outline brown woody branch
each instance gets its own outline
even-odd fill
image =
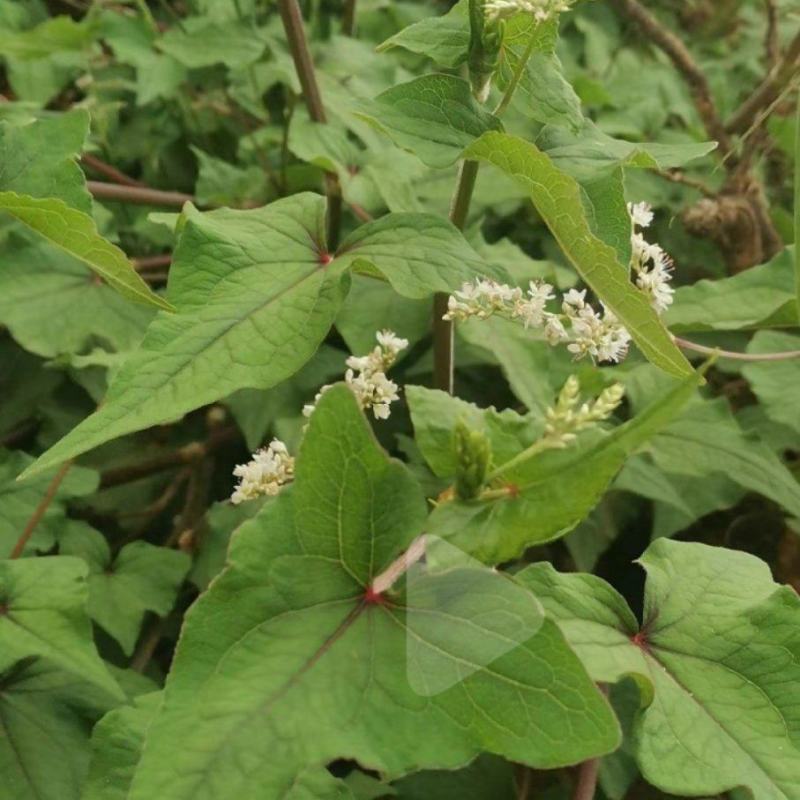
[[[279,10],[297,75],[300,82],[309,115],[314,122],[325,124],[327,120],[305,31],[302,15],[297,0],[278,0]],[[334,173],[325,173],[326,193],[328,200],[328,247],[332,250],[337,247],[341,221],[342,193],[338,176]]]
[[[134,186],[94,181],[87,181],[87,187],[94,198],[102,200],[109,200],[135,204],[170,206],[180,208],[187,202],[195,202],[195,198],[191,195],[178,192],[164,191],[141,186]]]
[[[72,465],[72,460],[63,463],[52,479],[44,495],[26,524],[9,557],[11,559],[15,559],[21,556],[26,546],[56,495],[60,486]]]
[[[709,136],[718,142],[720,150],[724,156],[731,152],[732,148],[731,140],[714,101],[708,81],[684,43],[636,0],[610,0],[621,14],[633,20],[647,37],[668,56],[687,84],[700,117]]]
[[[766,62],[769,68],[773,69],[780,59],[780,48],[778,24],[779,14],[779,10],[776,0],[764,0],[766,19],[765,48]]]
[[[759,123],[759,116],[775,102],[790,83],[797,76],[800,65],[800,33],[798,33],[790,43],[785,51],[776,64],[759,86],[755,89],[729,120],[724,127],[729,134],[743,134]]]
[[[101,175],[112,182],[128,186],[139,187],[144,187],[145,184],[125,174],[115,167],[88,153],[81,154],[81,163],[85,166]]]
[[[192,442],[175,450],[161,453],[151,458],[133,464],[107,470],[101,474],[100,490],[131,482],[180,466],[192,465],[204,459],[223,446],[237,439],[239,435],[237,428],[233,426],[214,429],[206,440]]]
[[[159,255],[132,259],[133,264],[136,270],[140,272],[146,272],[152,270],[162,269],[171,265],[172,257],[172,253],[167,253]]]

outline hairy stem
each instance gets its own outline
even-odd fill
[[[327,120],[305,31],[302,15],[297,0],[277,0],[284,29],[310,117],[315,122],[325,124]],[[328,246],[332,251],[337,246],[341,224],[342,194],[338,176],[334,173],[326,173],[325,183],[328,200]]]
[[[72,465],[72,461],[66,461],[59,469],[52,479],[44,495],[26,524],[9,557],[11,559],[15,559],[21,556],[26,546],[56,495],[60,486]]]

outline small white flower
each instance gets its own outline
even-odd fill
[[[631,218],[633,226],[638,227],[645,228],[649,227],[652,222],[654,217],[651,206],[645,202],[629,203],[628,208]]]
[[[240,479],[231,496],[232,503],[236,504],[265,495],[273,496],[278,494],[282,486],[292,480],[294,475],[294,459],[289,454],[285,444],[274,438],[268,447],[257,450],[248,464],[236,465],[233,471],[234,476]]]
[[[518,318],[522,320],[525,328],[532,327],[540,327],[544,322],[546,313],[545,308],[547,302],[555,297],[552,285],[542,282],[530,281],[528,293],[524,298],[519,290],[519,296],[515,299],[511,314],[512,318]]]
[[[408,346],[409,342],[388,330],[382,330],[375,335],[379,344],[366,356],[350,356],[346,360],[345,382],[356,397],[362,409],[371,409],[376,419],[385,419],[389,417],[391,403],[399,399],[397,384],[387,378],[385,373],[395,362],[399,353]],[[311,416],[322,394],[329,389],[331,385],[325,385],[318,392],[313,403],[304,405],[303,416]]]

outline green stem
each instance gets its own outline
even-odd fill
[[[436,388],[453,394],[454,334],[453,323],[442,318],[447,312],[449,294],[437,293],[434,298],[433,342],[434,350],[434,383]],[[452,201],[449,217],[454,226],[460,230],[464,230],[478,173],[478,162],[466,160],[461,163],[457,186]]]
[[[489,474],[486,482],[490,482],[497,479],[510,470],[519,466],[540,453],[554,448],[553,441],[545,437],[537,441],[508,461],[498,467]]]
[[[279,10],[297,75],[301,85],[309,115],[314,122],[325,124],[327,119],[316,77],[315,69],[308,45],[301,11],[296,0],[278,0]],[[335,173],[326,173],[326,193],[328,197],[328,246],[332,251],[337,245],[340,231],[342,202],[342,195],[338,177]]]
[[[516,68],[500,102],[493,112],[495,116],[499,116],[503,114],[509,105],[517,88],[529,60],[532,54],[536,40],[535,36],[531,36],[522,57],[518,63]]]

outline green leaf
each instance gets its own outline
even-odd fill
[[[64,51],[82,51],[92,42],[95,32],[89,20],[78,22],[68,16],[56,16],[45,20],[33,28],[22,31],[0,30],[0,50],[4,57],[22,60],[36,60],[51,57],[56,53]]]
[[[433,214],[393,213],[362,225],[346,238],[336,254],[337,260],[342,259],[344,264],[352,265],[355,271],[369,275],[384,276],[399,294],[412,299],[426,298],[436,292],[451,292],[478,277],[490,277],[502,281],[509,280],[503,268],[488,264],[468,243],[452,223]]]
[[[701,478],[707,475],[723,474],[738,485],[772,499],[796,517],[800,517],[800,484],[772,451],[764,443],[746,437],[733,417],[726,400],[721,398],[714,401],[692,404],[684,414],[656,437],[649,448],[652,458],[661,469],[678,474]]]
[[[530,546],[545,543],[565,535],[587,516],[607,489],[627,458],[668,423],[691,397],[702,378],[699,373],[673,385],[659,399],[630,421],[609,433],[586,437],[565,450],[544,452],[515,468],[499,474],[501,483],[517,487],[510,495],[497,499],[465,501],[455,499],[438,505],[431,516],[428,530],[484,563],[492,565],[503,563],[518,557]],[[503,464],[497,459],[498,469]]]
[[[669,327],[677,333],[718,330],[745,330],[769,327],[797,326],[798,314],[794,296],[793,249],[787,248],[765,264],[754,267],[731,277],[715,280],[702,279],[691,285],[677,288],[674,302],[664,317]]]
[[[88,583],[89,593],[87,610],[90,617],[119,643],[126,655],[132,655],[146,612],[150,611],[162,617],[172,610],[178,591],[190,567],[191,559],[185,553],[139,541],[126,544],[113,559],[105,536],[85,524],[73,524],[59,540],[59,549],[62,554],[78,556],[84,559],[89,567]]]
[[[38,199],[31,196],[10,191],[0,191],[0,209],[47,239],[50,243],[85,263],[121,294],[136,301],[171,311],[173,307],[166,301],[152,292],[122,251],[99,235],[95,222],[89,215],[69,207],[66,203],[57,198]]]
[[[503,279],[503,272],[483,261],[451,223],[429,214],[389,214],[355,230],[334,255],[327,252],[324,240],[324,198],[304,192],[260,209],[239,212],[223,209],[203,214],[191,208],[186,211],[170,273],[169,297],[179,311],[174,315],[160,315],[152,322],[139,349],[132,353],[115,375],[103,406],[50,450],[28,474],[73,457],[118,436],[168,421],[244,387],[270,388],[298,371],[312,356],[333,323],[347,291],[348,277],[342,274],[351,267],[374,276],[385,276],[399,293],[412,298],[425,298],[437,291],[451,291],[482,274]]]
[[[422,339],[431,329],[431,302],[427,299],[412,299],[398,296],[391,286],[365,276],[355,275],[349,294],[336,319],[336,326],[353,354],[363,354],[374,349],[376,331],[390,329],[413,344]]]
[[[423,771],[397,781],[394,785],[398,800],[459,800],[513,800],[519,796],[517,792],[513,765],[502,759],[484,754],[463,769],[451,771]]]
[[[97,280],[84,264],[42,242],[16,241],[12,238],[7,245],[4,265],[0,270],[0,322],[8,327],[13,337],[27,350],[47,358],[84,352],[95,342],[99,341],[116,351],[130,350],[139,342],[154,312],[139,304],[132,304],[109,286]]]
[[[163,708],[149,727],[143,753],[131,787],[130,800],[166,795],[173,800],[194,797],[200,787],[209,800],[234,796],[280,797],[298,776],[345,756],[391,777],[417,769],[457,767],[485,749],[540,767],[569,763],[615,748],[619,732],[610,711],[552,624],[539,615],[535,601],[508,578],[483,569],[461,568],[445,575],[427,575],[421,567],[405,587],[389,590],[384,603],[365,601],[367,587],[421,531],[425,521],[425,500],[405,467],[387,457],[376,444],[350,390],[340,385],[325,393],[315,411],[298,458],[295,484],[237,532],[227,568],[189,613],[166,688]],[[487,646],[513,627],[524,636],[502,639],[503,650],[487,661]],[[425,693],[425,682],[449,681]]]
[[[85,185],[84,175],[76,160],[76,155],[82,151],[89,128],[89,115],[84,109],[75,109],[66,113],[33,121],[24,125],[17,125],[4,121],[0,122],[0,190],[20,193],[39,198],[59,198],[68,205],[87,214],[91,212],[91,197]]]
[[[800,244],[800,97],[798,101],[795,123],[794,162],[795,166],[794,181],[794,226],[795,258],[794,268],[795,276],[795,295],[798,315],[800,318],[800,248],[797,244]]]
[[[632,142],[610,136],[602,131],[590,121],[586,121],[578,133],[569,132],[563,128],[547,127],[536,142],[547,154],[556,166],[579,180],[590,179],[620,166],[648,169],[670,169],[680,167],[713,151],[717,146],[715,142],[697,142],[674,144],[651,142]]]
[[[109,708],[109,704],[97,700],[91,689],[74,676],[34,657],[13,661],[6,660],[5,653],[0,657],[0,786],[1,796],[16,800],[78,800],[90,758],[89,741],[93,723]]]
[[[492,444],[494,466],[507,462],[535,440],[542,431],[541,419],[521,416],[510,408],[498,413],[495,408],[481,409],[473,404],[452,396],[443,391],[427,389],[423,387],[408,385],[405,389],[415,433],[415,440],[427,463],[438,477],[451,478],[456,474],[456,459],[453,447],[453,430],[457,422],[462,421],[472,430],[484,432]]]
[[[554,51],[558,36],[558,20],[554,19],[544,23],[537,22],[530,14],[517,14],[505,23],[506,28],[503,38],[503,56],[499,75],[501,88],[506,88],[528,48],[532,48],[512,101],[514,108],[535,121],[578,129],[583,125],[584,119],[579,98],[563,74],[561,64]]]
[[[432,74],[420,77],[387,90],[368,103],[363,104],[361,116],[391,137],[395,144],[415,154],[428,166],[439,168],[448,167],[457,161],[465,148],[487,131],[498,131],[502,129],[501,122],[474,99],[468,82],[456,77],[442,74]]]
[[[800,359],[793,360],[757,362],[747,364],[743,367],[742,372],[767,415],[772,420],[800,432],[800,419],[796,405],[789,399],[794,387],[800,386]],[[783,332],[761,331],[754,336],[746,351],[753,354],[776,353],[790,351],[800,351],[800,336]]]
[[[541,600],[597,681],[616,682],[626,675],[636,675],[641,686],[649,686],[653,701],[636,717],[632,740],[637,761],[645,779],[667,793],[684,796],[713,796],[744,785],[759,800],[789,800],[800,796],[800,635],[800,600],[792,589],[774,584],[768,566],[751,555],[694,543],[680,543],[662,539],[651,545],[641,560],[648,576],[645,591],[644,623],[641,627],[619,593],[595,576],[558,574],[549,564],[536,564],[518,576]]]
[[[257,31],[248,25],[238,21],[219,22],[200,17],[191,17],[183,20],[181,27],[173,27],[156,42],[158,49],[175,59],[179,63],[191,69],[206,67],[221,63],[231,68],[243,67],[256,62],[264,51],[266,44]]]
[[[17,476],[35,460],[23,452],[0,449],[0,557],[5,558],[10,554],[26,525],[44,496],[53,477],[52,473],[41,475],[37,478],[23,484],[16,481]],[[72,467],[60,485],[54,499],[48,506],[26,547],[25,555],[40,550],[46,550],[52,547],[59,531],[66,519],[64,503],[69,499],[93,493],[97,489],[98,475],[94,471],[79,467]]]
[[[532,144],[506,134],[491,132],[486,134],[465,151],[465,156],[492,163],[511,176],[530,193],[532,201],[550,229],[564,252],[581,276],[609,309],[623,322],[646,357],[668,373],[680,377],[690,374],[691,366],[674,343],[665,327],[642,293],[629,281],[627,267],[619,263],[615,251],[592,234],[584,212],[578,184],[567,174],[560,171],[549,158]]]
[[[427,57],[443,67],[454,68],[465,62],[467,58],[470,37],[467,10],[467,0],[460,0],[445,15],[427,18],[408,26],[382,43],[377,49],[381,52],[396,46]]]
[[[162,697],[162,692],[152,692],[136,699],[133,705],[125,706],[112,710],[101,719],[93,730],[91,741],[92,755],[88,776],[80,800],[127,800],[129,787],[139,759],[147,728],[158,711]]]
[[[80,559],[56,556],[0,561],[0,651],[3,665],[7,666],[25,659],[38,659],[71,675],[75,682],[90,684],[98,697],[110,705],[123,699],[123,694],[97,653],[92,638],[91,626],[85,612],[87,597],[86,566]]]

